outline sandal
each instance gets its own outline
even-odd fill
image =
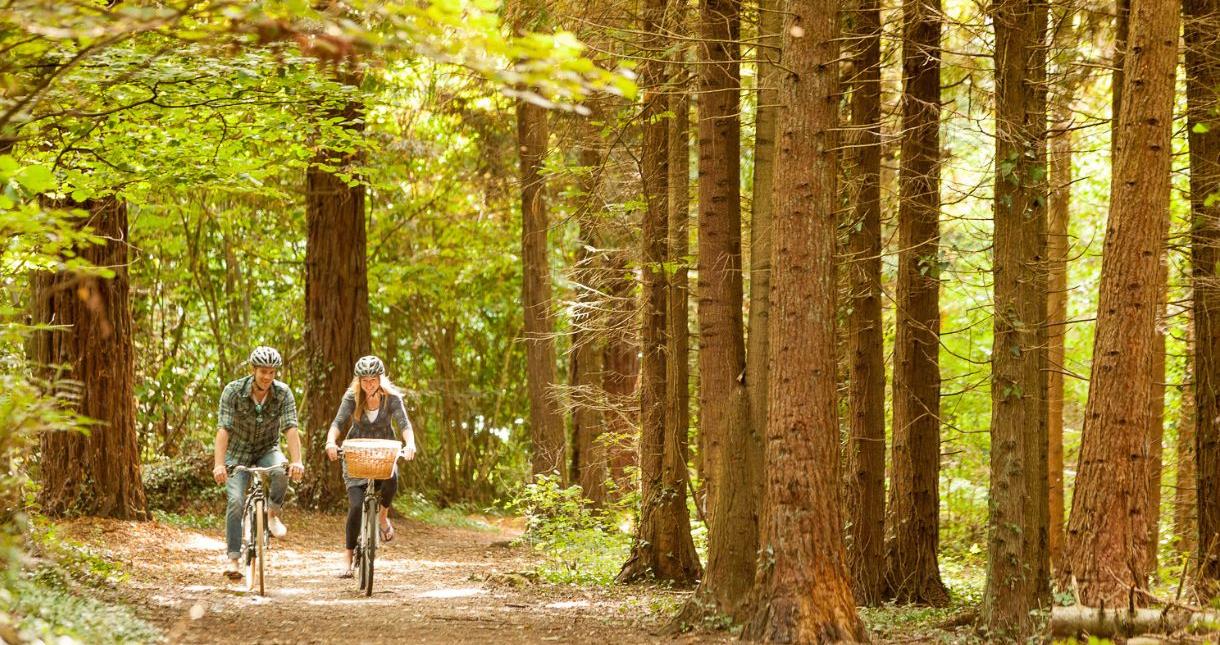
[[[393,540],[395,533],[394,526],[387,521],[387,525],[379,530],[380,536],[382,542],[390,542]]]
[[[354,577],[354,567],[349,567],[337,575],[337,578],[344,579],[350,579]]]

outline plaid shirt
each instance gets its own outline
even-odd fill
[[[218,426],[229,431],[229,440],[226,453],[226,463],[250,466],[260,458],[278,446],[281,433],[298,425],[297,415],[294,397],[287,385],[276,380],[262,405],[256,405],[251,396],[253,376],[248,376],[228,383],[220,397]]]

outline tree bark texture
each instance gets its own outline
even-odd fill
[[[1065,505],[1063,447],[1065,340],[1067,320],[1068,289],[1067,285],[1068,227],[1070,217],[1072,172],[1071,95],[1057,93],[1053,106],[1052,129],[1049,145],[1049,174],[1050,188],[1047,229],[1048,281],[1047,361],[1048,459],[1049,551],[1052,566],[1058,568],[1062,555]]]
[[[1191,243],[1194,337],[1193,375],[1195,412],[1194,419],[1197,513],[1198,574],[1202,590],[1213,596],[1220,582],[1220,206],[1212,196],[1220,192],[1220,120],[1216,116],[1220,95],[1220,0],[1184,0],[1185,60],[1190,163]]]
[[[565,442],[562,413],[554,392],[557,373],[547,236],[548,228],[545,182],[542,171],[548,148],[548,130],[546,109],[523,100],[517,100],[516,112],[521,182],[522,243],[524,328],[526,345],[527,378],[530,405],[531,475],[558,475],[565,480]]]
[[[351,185],[319,164],[341,167],[351,164],[353,159],[335,151],[323,151],[307,170],[306,218],[307,226],[305,305],[306,311],[305,345],[308,352],[309,379],[307,383],[304,451],[308,465],[300,499],[304,505],[317,509],[337,509],[347,501],[338,462],[326,460],[324,444],[336,406],[351,383],[354,361],[372,351],[367,284],[365,191],[363,184]],[[344,116],[355,119],[361,111],[358,105],[350,104]]]
[[[771,287],[770,404],[766,441],[765,506],[757,575],[755,613],[743,632],[745,638],[770,642],[811,643],[867,640],[867,633],[855,610],[836,490],[840,481],[834,334],[836,290],[835,272],[838,91],[838,3],[834,0],[790,0],[785,20],[782,63],[787,70],[780,89],[780,134],[774,177],[774,261]]]
[[[670,64],[670,92],[667,106],[673,117],[665,120],[667,130],[668,250],[672,271],[669,275],[667,299],[667,395],[665,427],[672,437],[684,465],[688,462],[691,418],[690,399],[689,263],[687,259],[690,253],[690,111],[689,78],[683,62]],[[674,29],[681,29],[680,17],[672,16]]]
[[[744,332],[740,192],[740,9],[739,0],[704,0],[701,7],[702,59],[713,63],[700,66],[699,123],[699,208],[698,263],[699,381],[700,434],[704,451],[706,511],[709,533],[708,564],[700,594],[713,600],[718,610],[739,620],[743,617],[754,575],[758,533],[758,490],[761,449],[749,426],[749,393],[741,378],[746,369]]]
[[[987,580],[984,597],[984,617],[991,637],[1006,640],[1028,637],[1037,629],[1031,613],[1049,602],[1047,378],[1047,214],[1046,143],[1047,121],[1045,37],[1049,10],[1045,0],[993,0],[992,17],[995,30],[996,116],[996,164],[994,214],[994,300],[991,396],[992,404]]]
[[[745,367],[741,241],[740,180],[740,0],[701,0],[699,21],[702,40],[700,51],[698,114],[698,308],[699,330],[699,436],[702,459],[705,499],[705,513],[710,525],[715,519],[724,457],[734,434],[745,427],[748,398],[740,379]]]
[[[848,553],[856,601],[860,605],[875,606],[882,602],[884,590],[885,452],[885,369],[881,290],[881,9],[879,0],[860,0],[852,16],[855,70],[851,102],[852,129],[856,134],[854,171],[860,184],[847,241],[849,290],[847,348],[849,359],[849,381],[846,506],[849,532]]]
[[[1187,556],[1192,555],[1197,545],[1196,446],[1196,406],[1194,395],[1196,385],[1194,375],[1195,339],[1193,312],[1187,309],[1187,351],[1184,382],[1180,387],[1180,400],[1176,449],[1176,472],[1174,498],[1174,544],[1176,551]]]
[[[572,318],[572,343],[570,359],[570,370],[573,395],[572,410],[572,441],[570,479],[580,485],[585,498],[598,506],[605,501],[605,483],[608,472],[606,442],[601,440],[604,421],[603,408],[598,403],[603,368],[604,342],[597,327],[598,311],[602,307],[601,296],[604,276],[599,265],[602,254],[595,251],[599,246],[594,203],[598,201],[599,181],[602,156],[593,126],[587,123],[589,131],[578,154],[584,174],[581,179],[582,193],[576,216],[579,228],[579,242],[575,254],[574,280],[584,286],[577,295],[578,306]]]
[[[662,83],[665,71],[663,61],[647,60],[641,65],[640,80],[644,91],[641,119],[643,130],[641,169],[645,207],[642,235],[642,263],[644,310],[642,332],[642,379],[640,387],[641,428],[639,458],[641,486],[641,508],[632,551],[617,578],[618,583],[649,579],[665,580],[688,585],[699,578],[701,570],[690,533],[689,516],[686,505],[687,481],[685,442],[680,440],[675,429],[666,427],[667,385],[667,279],[664,265],[668,259],[668,122],[662,116],[668,109]],[[656,52],[667,0],[647,0],[643,17],[644,46]]]
[[[1129,47],[1125,61],[1123,98],[1116,135],[1124,143],[1118,148],[1113,173],[1110,212],[1106,230],[1094,348],[1094,362],[1084,423],[1080,460],[1067,534],[1066,565],[1061,579],[1077,579],[1083,604],[1112,606],[1128,603],[1129,588],[1147,588],[1148,560],[1148,428],[1146,422],[1154,363],[1152,337],[1157,320],[1161,289],[1149,277],[1157,276],[1168,228],[1170,185],[1170,142],[1179,17],[1179,0],[1134,0],[1131,5]]]
[[[87,434],[63,431],[46,432],[41,435],[39,503],[43,512],[51,516],[85,515],[123,519],[148,519],[148,510],[141,477],[141,461],[135,422],[134,367],[128,262],[128,217],[126,203],[113,196],[71,205],[89,213],[79,222],[104,239],[102,243],[77,249],[78,256],[94,266],[111,268],[116,275],[109,279],[66,272],[36,274],[34,281],[34,320],[38,323],[60,327],[36,332],[31,353],[41,372],[57,386],[57,395],[83,416],[96,421]]]
[[[938,510],[940,386],[939,361],[939,198],[940,46],[941,12],[939,0],[904,0],[903,71],[904,75],[902,160],[899,172],[899,254],[894,382],[893,460],[887,532],[887,594],[902,603],[942,605],[948,602],[948,593],[940,578],[937,559],[939,541]]]

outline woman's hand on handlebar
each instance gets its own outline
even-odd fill
[[[327,456],[330,461],[336,461],[338,458],[339,450],[337,445],[333,443],[326,445],[326,452]]]
[[[411,445],[407,445],[400,451],[399,456],[406,461],[410,461],[414,459],[416,452],[415,446]]]

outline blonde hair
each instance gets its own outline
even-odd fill
[[[366,394],[360,383],[362,377],[356,375],[353,379],[349,388],[353,395],[355,403],[355,408],[352,419],[353,424],[363,417],[366,410]],[[385,394],[395,396],[402,397],[402,393],[400,389],[390,381],[386,375],[382,374],[380,377],[379,389]]]

